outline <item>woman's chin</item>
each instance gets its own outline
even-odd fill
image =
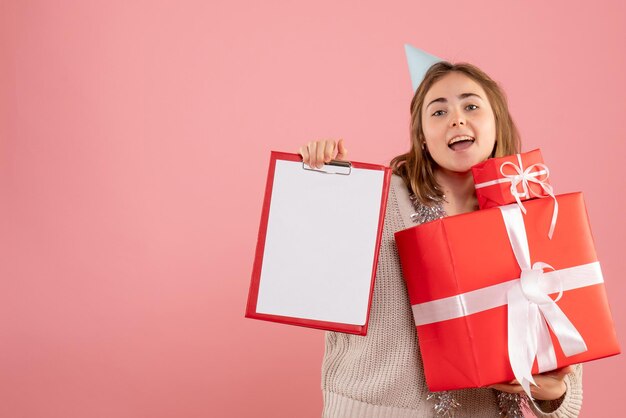
[[[470,172],[472,167],[479,163],[483,161],[477,158],[467,158],[461,160],[451,161],[447,161],[443,164],[439,164],[439,168],[449,172],[457,173],[462,174]]]
[[[439,165],[436,170],[446,174],[456,176],[460,176],[471,175],[471,169],[472,165],[455,166],[447,165]]]

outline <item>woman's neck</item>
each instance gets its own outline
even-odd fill
[[[443,207],[448,216],[456,215],[477,210],[478,207],[474,184],[472,175],[470,171],[463,173],[453,172],[439,168],[435,170],[434,175],[445,196]]]

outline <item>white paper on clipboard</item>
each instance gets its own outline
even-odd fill
[[[327,174],[303,169],[302,162],[277,159],[275,167],[256,305],[256,313],[356,325],[366,324],[372,281],[372,266],[376,255],[381,215],[381,196],[385,187],[386,171],[352,167],[349,175]]]

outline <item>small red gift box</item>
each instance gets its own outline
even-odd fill
[[[537,197],[546,197],[552,193],[552,189],[548,182],[549,170],[543,163],[543,159],[540,150],[536,149],[529,152],[498,158],[491,158],[472,167],[477,199],[480,209],[486,209],[494,207],[527,200]]]
[[[573,193],[557,196],[559,207],[559,232],[550,240],[545,232],[552,216],[553,199],[538,199],[525,202],[527,213],[523,217],[517,204],[444,218],[397,232],[395,236],[416,324],[428,387],[432,391],[477,387],[523,378],[541,372],[617,354],[620,350],[611,317],[582,194]],[[525,339],[531,334],[536,336],[537,346]],[[558,298],[556,303],[546,300]]]

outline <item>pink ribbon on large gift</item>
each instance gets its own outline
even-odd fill
[[[532,375],[532,366],[536,357],[540,373],[557,368],[556,356],[548,328],[551,328],[566,356],[570,356],[587,351],[587,347],[581,335],[556,303],[565,291],[603,283],[603,278],[599,262],[589,263],[555,271],[551,266],[542,262],[537,262],[531,265],[529,247],[523,217],[520,208],[516,203],[499,207],[503,218],[509,240],[521,272],[520,278],[458,295],[418,304],[412,306],[415,321],[417,326],[458,318],[502,306],[507,304],[508,348],[509,361],[515,377],[523,387],[526,393],[530,396],[530,383],[535,384]],[[555,293],[559,294],[555,301],[549,295]],[[553,270],[545,273],[544,268]]]

